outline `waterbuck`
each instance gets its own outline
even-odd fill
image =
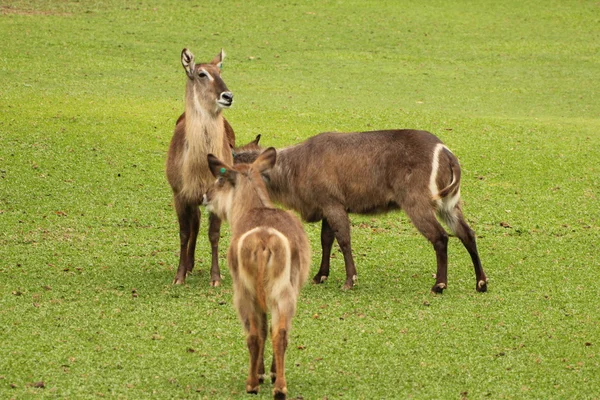
[[[221,78],[220,71],[225,54],[223,50],[209,63],[196,64],[192,53],[187,49],[182,49],[181,62],[187,75],[185,97],[185,112],[178,119],[168,152],[166,167],[166,175],[173,192],[175,208],[179,224],[180,252],[178,269],[173,284],[183,284],[187,274],[191,272],[194,266],[195,247],[200,224],[200,206],[203,196],[214,181],[209,169],[206,158],[209,153],[215,154],[227,162],[232,162],[232,149],[235,144],[235,138],[233,130],[222,114],[222,109],[231,107],[233,100],[233,95]],[[211,286],[218,286],[221,280],[218,262],[218,245],[221,221],[212,214],[209,218],[209,227],[208,234],[212,250],[211,273]]]
[[[345,290],[351,288],[358,277],[352,254],[349,213],[368,214],[385,212],[395,209],[403,209],[416,227],[432,244],[435,250],[437,262],[436,282],[432,288],[432,292],[441,293],[447,286],[447,253],[448,235],[436,217],[440,218],[461,241],[471,256],[476,276],[476,290],[484,293],[487,289],[487,278],[482,268],[476,245],[475,235],[466,222],[460,206],[460,184],[461,172],[457,158],[438,138],[429,132],[416,130],[389,130],[383,131],[348,133],[327,132],[314,136],[299,144],[279,150],[276,165],[264,175],[271,199],[299,212],[303,219],[308,222],[322,221],[321,239],[322,255],[320,269],[313,279],[316,284],[328,279],[330,267],[330,255],[334,239],[338,242],[344,257],[346,272]],[[254,150],[254,157],[260,152]],[[252,158],[244,154],[245,159]]]
[[[295,313],[297,298],[300,289],[307,279],[310,266],[310,249],[308,239],[300,221],[291,213],[273,207],[261,176],[274,166],[277,152],[271,147],[263,152],[252,164],[239,164],[233,167],[211,155],[207,157],[210,168],[217,181],[206,196],[209,210],[229,222],[231,230],[231,240],[227,256],[233,282],[234,302],[247,335],[247,344],[250,355],[250,365],[246,388],[247,393],[258,393],[260,383],[264,378],[264,350],[267,333],[267,312],[271,313],[271,333],[273,349],[273,360],[271,368],[271,378],[274,385],[273,393],[275,399],[285,399],[287,392],[284,362],[292,318]]]

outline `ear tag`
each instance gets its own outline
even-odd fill
[[[221,175],[225,175],[226,171],[226,168],[222,167],[219,171]]]

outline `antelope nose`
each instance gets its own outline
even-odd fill
[[[233,93],[231,92],[223,92],[221,95],[221,99],[229,103],[230,105],[233,101]]]

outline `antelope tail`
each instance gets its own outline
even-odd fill
[[[459,192],[461,172],[458,162],[449,149],[440,142],[434,149],[432,160],[432,168],[429,185],[433,201],[443,200],[449,196],[456,197]],[[452,173],[452,180],[450,184],[442,189],[438,189],[437,180],[441,160],[447,160]],[[442,152],[446,152],[447,157],[442,157]]]
[[[442,199],[452,194],[453,195],[460,189],[461,170],[454,156],[451,160],[452,181],[449,185],[442,189],[438,193],[437,198]]]
[[[238,256],[240,264],[240,278],[245,288],[255,296],[257,304],[263,311],[267,311],[267,300],[279,298],[289,287],[291,270],[291,253],[289,240],[278,230],[266,227],[257,227],[242,235],[238,244]]]
[[[259,306],[263,310],[267,309],[265,289],[265,275],[268,263],[270,263],[272,254],[269,248],[260,246],[261,247],[256,248],[256,268],[255,273],[256,300]]]

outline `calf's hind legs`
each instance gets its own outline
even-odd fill
[[[266,331],[262,326],[266,326],[266,315],[264,314],[259,316],[257,315],[247,318],[244,325],[247,327],[247,345],[250,357],[249,370],[248,377],[246,383],[246,392],[252,394],[257,394],[259,391],[259,386],[262,382],[261,373],[264,374],[264,366],[263,359]]]
[[[288,335],[291,328],[291,319],[295,312],[295,303],[291,301],[288,302],[284,301],[279,304],[278,310],[273,312],[273,323],[271,331],[273,350],[273,361],[271,369],[271,378],[274,385],[273,392],[274,399],[279,400],[284,400],[287,396],[287,387],[285,375],[285,355],[288,344]],[[289,293],[288,296],[293,297]]]

